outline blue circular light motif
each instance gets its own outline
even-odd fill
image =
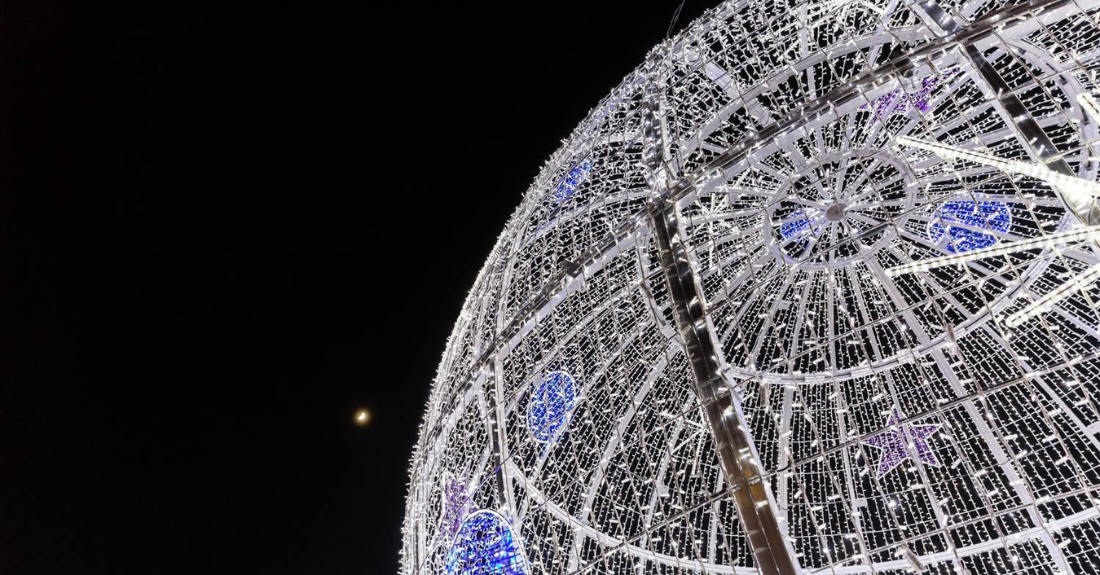
[[[547,442],[553,440],[557,435],[568,423],[569,412],[574,407],[576,398],[576,386],[572,377],[564,372],[550,372],[535,388],[529,400],[527,415],[528,427],[538,442]]]
[[[978,249],[989,247],[997,243],[998,239],[995,235],[969,228],[979,228],[1001,233],[1007,232],[1011,226],[1011,210],[1006,202],[988,201],[956,200],[944,202],[936,211],[937,221],[928,223],[928,235],[932,242],[939,243],[946,233],[947,239],[946,250],[951,253],[963,253]],[[970,227],[955,226],[950,224],[962,224]]]
[[[821,218],[819,214],[808,214],[801,208],[790,213],[787,217],[788,221],[783,222],[780,226],[780,232],[784,240],[790,240],[793,238],[801,238],[820,233],[822,226]]]
[[[499,514],[489,510],[481,510],[467,517],[459,529],[445,560],[445,570],[448,575],[529,575],[529,568],[522,547],[508,522]]]

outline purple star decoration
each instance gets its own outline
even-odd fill
[[[941,84],[941,77],[936,75],[930,75],[922,78],[920,82],[920,89],[916,93],[907,95],[904,89],[898,88],[887,93],[870,103],[862,105],[859,109],[869,109],[873,104],[876,117],[884,121],[890,116],[896,113],[903,113],[909,110],[911,106],[925,113],[929,111],[932,91]],[[942,72],[942,79],[947,80],[960,72],[959,67],[951,67]]]
[[[444,485],[443,502],[444,506],[442,522],[442,530],[448,538],[454,537],[465,518],[468,510],[469,497],[466,492],[466,483],[458,478],[448,477]]]
[[[942,424],[920,425],[903,425],[899,423],[902,418],[901,413],[898,409],[894,408],[886,424],[887,430],[870,438],[862,443],[882,450],[878,465],[878,477],[881,477],[902,463],[905,459],[910,457],[909,442],[912,442],[913,450],[922,462],[934,466],[940,465],[928,443],[928,439],[941,428]]]

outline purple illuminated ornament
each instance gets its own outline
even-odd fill
[[[469,497],[466,492],[466,485],[464,481],[453,477],[448,477],[444,483],[443,503],[444,507],[441,525],[441,530],[447,539],[452,538],[458,531],[468,512]]]
[[[941,428],[942,424],[918,425],[901,425],[901,412],[894,407],[886,424],[889,429],[866,440],[862,443],[882,450],[878,465],[878,477],[882,477],[912,455],[907,447],[911,440],[915,452],[922,462],[934,466],[940,465],[928,443],[928,439]]]
[[[960,73],[960,68],[952,67],[943,71],[941,75],[928,75],[920,80],[921,87],[915,94],[907,95],[903,87],[893,90],[881,96],[872,102],[863,105],[858,109],[867,109],[873,106],[876,118],[884,121],[893,114],[906,112],[912,107],[917,109],[923,113],[927,113],[930,109],[931,92],[941,84],[941,79],[946,80]]]

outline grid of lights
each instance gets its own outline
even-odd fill
[[[723,3],[658,48],[586,117],[547,163],[498,240],[466,300],[440,364],[411,464],[402,554],[406,575],[507,573],[830,574],[969,573],[973,575],[1099,572],[1100,564],[1100,237],[1093,212],[1100,190],[1100,0],[861,2],[738,0]],[[778,540],[745,535],[756,511],[775,518]],[[760,473],[762,490],[748,504],[733,468]],[[742,433],[750,443],[730,456],[730,435],[716,442],[718,432]],[[789,556],[794,570],[761,560],[762,539],[774,556]],[[719,373],[701,382],[699,364],[720,365]],[[736,398],[717,420],[707,405]]]
[[[1100,278],[1100,264],[1097,264],[1078,275],[1071,276],[1068,281],[1049,292],[1023,309],[1013,314],[1006,319],[1006,325],[1011,328],[1017,327],[1027,321],[1038,316],[1043,313],[1051,310],[1056,304],[1077,292],[1088,288]]]

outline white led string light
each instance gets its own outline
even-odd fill
[[[1038,238],[1009,242],[1000,243],[995,246],[957,254],[922,260],[886,269],[885,273],[892,277],[907,273],[922,272],[941,267],[962,264],[986,258],[1004,255],[1030,249],[1045,249],[1060,244],[1082,241],[1100,239],[1100,226],[1091,226],[1086,228],[1049,234]]]
[[[1036,178],[1049,183],[1071,199],[1079,201],[1084,198],[1093,198],[1100,197],[1100,183],[1058,173],[1043,166],[1036,164],[1004,159],[936,142],[928,142],[905,136],[898,136],[896,142],[934,153],[942,158],[970,161],[983,165],[996,168],[1002,171]]]
[[[1076,291],[1089,288],[1094,281],[1100,278],[1100,264],[1096,264],[1078,275],[1073,275],[1066,282],[1027,306],[1023,309],[1009,316],[1004,323],[1011,328],[1017,327],[1025,322],[1050,310],[1059,302],[1075,293]]]
[[[1092,120],[1100,126],[1100,105],[1092,95],[1087,93],[1079,93],[1076,99],[1079,105]]]

